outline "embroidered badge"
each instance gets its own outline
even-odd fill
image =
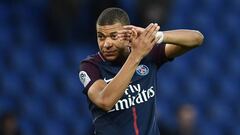
[[[145,65],[139,65],[136,70],[137,74],[141,76],[144,76],[148,74],[149,72],[149,68]]]
[[[85,71],[80,71],[79,73],[79,77],[81,82],[84,86],[85,88],[91,80],[90,78]]]

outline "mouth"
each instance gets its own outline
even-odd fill
[[[116,51],[105,51],[103,52],[105,56],[112,56],[116,54]]]

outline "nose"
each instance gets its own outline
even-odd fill
[[[105,41],[104,46],[106,48],[111,48],[112,47],[112,43],[111,39],[107,38]]]
[[[104,46],[106,48],[110,48],[111,46],[111,44],[107,43],[105,43]]]

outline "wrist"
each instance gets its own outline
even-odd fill
[[[140,54],[133,52],[132,51],[129,55],[128,59],[129,59],[134,62],[134,63],[139,64],[143,57],[143,56],[140,55]]]
[[[158,41],[157,40],[157,44],[160,44],[164,42],[164,32],[160,31],[158,31],[155,36],[155,38],[156,38],[160,37]]]

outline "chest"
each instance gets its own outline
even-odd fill
[[[157,69],[155,65],[150,63],[151,62],[144,62],[144,61],[140,63],[136,69],[134,74],[129,85],[128,86],[125,91],[125,93],[123,97],[134,96],[135,96],[142,92],[144,93],[150,89],[152,89],[156,87],[156,75]],[[121,68],[121,66],[111,66],[107,64],[102,64],[100,68],[101,70],[101,74],[105,82],[108,83],[117,75]]]

